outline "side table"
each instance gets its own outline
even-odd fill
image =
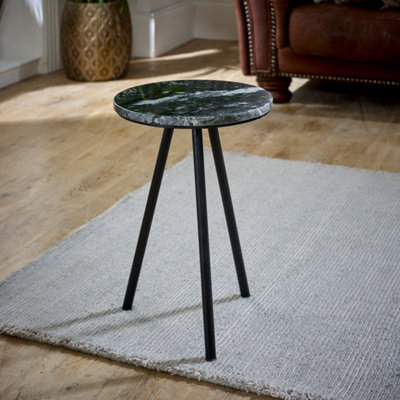
[[[119,93],[114,97],[114,109],[122,117],[133,122],[163,128],[163,134],[152,180],[123,305],[124,310],[131,310],[139,277],[163,174],[174,129],[191,129],[192,133],[198,228],[203,311],[206,361],[212,361],[216,357],[212,293],[205,179],[202,129],[208,129],[232,249],[241,296],[246,297],[250,296],[240,244],[218,130],[219,127],[243,123],[262,117],[270,111],[272,104],[272,97],[270,93],[259,87],[234,82],[205,80],[182,80],[161,82],[132,87]]]

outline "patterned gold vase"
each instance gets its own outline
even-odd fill
[[[93,81],[100,81],[120,78],[126,74],[131,56],[132,31],[129,11],[127,1],[122,9],[119,0],[105,3],[100,7],[98,3],[78,3],[67,0],[63,9],[61,25],[61,50],[65,73],[68,78],[76,80]]]

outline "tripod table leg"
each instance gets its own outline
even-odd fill
[[[133,301],[143,260],[151,225],[155,209],[168,154],[173,132],[173,128],[165,128],[163,134],[160,146],[155,168],[150,188],[145,210],[140,232],[134,257],[123,305],[123,309],[126,310],[132,309]]]
[[[232,202],[228,181],[219,135],[217,128],[209,128],[209,133],[213,155],[215,163],[220,188],[229,235],[239,284],[241,296],[249,298],[250,294],[241,249],[236,222]]]
[[[209,361],[216,359],[213,307],[211,277],[209,243],[207,213],[204,161],[202,134],[202,129],[192,129],[193,147],[193,151],[195,178],[198,227],[199,244],[200,254],[201,281],[202,289],[203,315],[204,324],[205,344],[206,360]]]

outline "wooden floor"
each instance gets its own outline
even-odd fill
[[[112,106],[113,95],[127,87],[154,81],[174,79],[221,79],[254,83],[254,78],[242,76],[239,68],[237,44],[233,42],[193,41],[160,58],[133,60],[127,77],[121,80],[101,83],[80,83],[67,80],[62,71],[30,79],[1,90],[0,99],[0,280],[17,270],[72,231],[108,208],[120,198],[150,180],[161,134],[159,129],[131,124],[116,115]],[[221,129],[221,139],[224,150],[265,156],[395,172],[400,172],[400,114],[399,91],[393,88],[363,87],[333,83],[319,83],[296,79],[292,85],[294,95],[291,104],[275,105],[268,116],[248,124]],[[0,395],[1,399],[184,399],[244,399],[267,398],[153,372],[53,347],[2,336],[0,340]],[[191,134],[179,129],[174,135],[168,165],[174,164],[191,152]]]

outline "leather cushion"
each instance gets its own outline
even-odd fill
[[[392,65],[400,65],[400,13],[399,9],[379,10],[373,10],[345,5],[325,4],[310,4],[294,8],[290,15],[289,24],[289,45],[293,52],[298,55],[315,56],[361,62],[382,63]]]

